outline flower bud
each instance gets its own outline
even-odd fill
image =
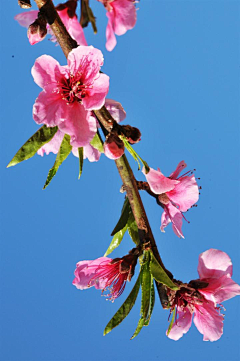
[[[70,0],[64,3],[61,3],[59,4],[55,7],[57,11],[61,11],[66,9],[67,7],[67,13],[70,19],[76,16],[77,1],[75,0]]]
[[[125,136],[130,144],[133,144],[139,142],[141,139],[141,133],[139,129],[135,127],[131,127],[130,125],[124,125],[121,127],[122,132]]]
[[[47,29],[46,27],[47,23],[45,19],[41,16],[39,16],[29,27],[27,33],[27,35],[29,39],[30,44],[33,45],[44,39],[47,34]]]
[[[21,8],[26,9],[27,9],[31,8],[31,4],[30,0],[18,0],[18,4]]]
[[[124,144],[123,142],[118,136],[115,132],[111,132],[106,138],[104,145],[104,152],[107,157],[111,159],[117,159],[121,157],[124,153]]]

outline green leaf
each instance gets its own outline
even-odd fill
[[[179,288],[169,277],[158,262],[154,256],[152,252],[151,251],[151,255],[150,270],[152,274],[152,275],[156,281],[165,285],[169,288],[174,290],[178,290]]]
[[[123,229],[126,225],[129,217],[130,205],[128,198],[126,197],[122,208],[121,215],[117,224],[111,234],[111,236],[115,235],[118,232]]]
[[[127,316],[130,312],[136,301],[140,286],[141,280],[142,272],[140,271],[138,278],[131,292],[125,301],[113,317],[109,322],[105,328],[104,333],[104,335],[108,334],[111,330],[120,324]]]
[[[137,161],[138,165],[138,169],[139,171],[141,167],[140,166],[139,160],[140,160],[145,168],[146,175],[148,173],[150,169],[148,165],[137,153],[132,147],[124,136],[122,136],[120,137],[129,153],[131,154],[135,161]]]
[[[81,148],[78,148],[79,160],[79,175],[78,179],[80,179],[82,173],[83,167],[83,159],[84,161],[83,156],[84,156],[83,151],[84,153],[83,147],[79,147]]]
[[[155,302],[155,295],[154,282],[153,282],[154,280],[152,276],[151,292],[150,300],[149,313],[148,317],[145,321],[144,326],[148,326],[151,318]]]
[[[96,149],[100,152],[102,153],[104,152],[103,143],[103,142],[99,133],[100,132],[97,132],[94,137],[91,141],[90,144]]]
[[[136,329],[131,339],[135,338],[139,333],[141,331],[142,327],[149,324],[149,321],[151,316],[149,316],[150,310],[152,313],[151,306],[153,309],[153,305],[151,305],[151,290],[153,282],[153,278],[150,272],[149,265],[150,261],[150,257],[149,252],[145,252],[143,263],[142,268],[141,266],[142,271],[141,286],[142,291],[141,308],[141,312],[140,314],[141,316]]]
[[[167,331],[167,335],[169,335],[170,332],[174,323],[175,318],[176,308],[175,307],[173,311],[172,315],[173,313],[172,318],[170,324]]]
[[[66,134],[65,134],[58,153],[54,164],[52,168],[50,169],[48,174],[47,179],[43,188],[44,189],[48,186],[52,179],[56,174],[58,170],[59,167],[68,156],[70,153],[72,149],[72,147],[70,144],[70,136]]]
[[[14,166],[15,165],[34,156],[35,154],[42,146],[50,141],[56,133],[59,127],[55,127],[51,128],[45,126],[47,125],[43,125],[35,134],[31,136],[25,144],[21,147],[13,158],[7,166],[8,167]]]
[[[138,228],[133,214],[131,209],[130,207],[129,219],[128,217],[127,226],[128,232],[134,243],[138,246],[140,242],[139,237]]]
[[[117,248],[120,244],[127,229],[127,226],[125,226],[125,227],[116,233],[113,238],[107,250],[104,255],[104,257],[108,256],[109,254],[113,252],[113,250]]]

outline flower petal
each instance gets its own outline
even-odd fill
[[[29,10],[31,11],[24,12],[16,15],[14,18],[21,26],[25,27],[29,27],[38,17],[38,10]]]
[[[236,283],[227,275],[223,275],[223,276],[219,278],[215,278],[203,279],[209,283],[207,287],[203,289],[199,289],[199,292],[205,296],[205,298],[219,304],[237,295],[240,295],[240,286]]]
[[[96,120],[93,116],[91,116],[89,111],[86,111],[82,105],[77,102],[73,102],[75,103],[69,104],[64,106],[64,116],[59,124],[59,129],[65,133],[69,134],[71,137],[71,145],[74,147],[82,147],[88,144],[92,139],[96,133],[97,129]]]
[[[51,84],[55,84],[55,86],[57,86],[57,82],[63,77],[69,78],[68,77],[68,72],[66,68],[61,66],[60,65],[54,58],[48,55],[43,55],[38,58],[37,58],[33,67],[32,68],[31,72],[33,77],[36,84],[42,88],[44,88],[48,85]]]
[[[114,21],[114,16],[113,12],[107,12],[106,15],[108,18],[108,23],[106,29],[106,48],[108,51],[112,51],[116,45],[117,43],[116,36],[115,36],[113,27]]]
[[[33,106],[33,118],[37,124],[45,124],[50,127],[58,125],[64,115],[63,106],[65,105],[57,92],[55,85],[48,85],[39,95],[35,102]]]
[[[194,323],[200,333],[204,335],[203,340],[206,341],[214,341],[218,340],[221,336],[223,332],[223,316],[217,310],[214,306],[214,303],[210,301],[206,301],[208,302],[205,302],[201,305],[195,305],[195,310]]]
[[[59,150],[61,144],[64,137],[64,133],[59,130],[57,132],[52,139],[38,150],[37,153],[38,154],[42,156],[43,156],[45,152],[47,156],[50,152],[57,154]]]
[[[87,158],[90,162],[94,162],[99,160],[101,154],[98,150],[91,146],[91,144],[87,144],[87,145],[83,147],[83,156],[85,160]],[[74,147],[72,149],[72,154],[73,152],[74,156],[79,157],[78,150],[78,148]]]
[[[68,63],[71,74],[79,73],[79,77],[83,84],[92,84],[94,80],[99,74],[100,68],[103,64],[103,55],[101,51],[97,49],[92,46],[79,46],[71,51],[68,56]]]
[[[168,205],[165,205],[161,220],[161,226],[160,228],[162,232],[164,232],[164,228],[171,222],[172,222],[172,227],[175,234],[180,238],[184,238],[182,231],[182,217],[183,219],[181,212],[174,206],[170,203],[166,204]]]
[[[161,194],[169,191],[173,189],[180,182],[177,180],[173,180],[166,177],[158,170],[157,171],[151,168],[150,169],[150,170],[146,175],[145,168],[143,168],[143,172],[152,191],[156,194]]]
[[[179,179],[179,183],[176,185],[174,189],[169,192],[167,192],[168,197],[177,205],[178,205],[180,210],[184,212],[185,212],[190,208],[198,201],[199,197],[199,189],[196,181],[194,175],[190,175],[192,176],[186,176]]]
[[[200,254],[199,258],[198,271],[198,272],[201,279],[206,278],[218,278],[224,275],[232,276],[232,263],[230,257],[224,252],[214,249],[210,249]]]
[[[171,174],[169,177],[169,178],[176,179],[182,170],[187,167],[187,164],[183,161],[181,161],[177,166],[176,170],[172,173]]]
[[[92,89],[88,90],[85,98],[83,98],[82,103],[86,109],[91,110],[95,109],[99,109],[103,106],[105,102],[105,98],[108,92],[109,88],[109,77],[105,74],[99,74],[97,78],[94,81]]]
[[[121,122],[122,121],[126,118],[126,113],[124,109],[120,103],[114,100],[110,99],[105,99],[105,106],[112,116],[117,123]]]
[[[192,319],[192,315],[188,309],[189,308],[184,308],[184,311],[182,311],[179,307],[177,312],[178,314],[178,318],[174,323],[170,332],[167,336],[171,339],[176,341],[180,339],[184,334],[188,332],[189,328],[191,327]]]
[[[87,46],[87,44],[83,30],[77,18],[77,16],[75,16],[72,18],[69,17],[68,12],[68,8],[66,8],[64,9],[58,12],[58,13],[66,28],[69,33],[73,39],[77,41],[78,45],[82,45]]]
[[[114,26],[113,24],[114,32],[118,35],[122,35],[126,33],[126,31],[131,29],[135,26],[136,22],[136,8],[134,2],[135,1],[124,0],[120,0],[122,1],[114,1],[110,4],[114,10],[110,11],[114,13]]]
[[[82,261],[77,263],[77,268],[76,268],[74,273],[75,277],[72,283],[77,287],[77,288],[82,290],[90,287],[95,286],[96,289],[104,289],[104,282],[99,282],[98,277],[98,273],[99,267],[108,264],[112,261],[112,259],[105,257],[101,257],[97,259],[92,261]]]

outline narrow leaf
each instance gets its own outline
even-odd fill
[[[109,254],[113,252],[113,250],[117,248],[120,244],[127,229],[127,226],[125,226],[125,227],[116,233],[113,238],[107,250],[104,255],[104,257],[108,256]]]
[[[108,334],[111,330],[117,326],[127,317],[136,301],[140,286],[142,273],[140,272],[137,280],[131,292],[123,304],[113,317],[109,322],[106,327],[104,331],[104,335]]]
[[[83,156],[84,155],[83,152],[84,152],[83,147],[79,147],[81,148],[78,148],[79,160],[79,175],[78,179],[80,179],[82,173],[83,167],[83,159],[84,161]]]
[[[122,208],[121,215],[117,224],[111,234],[112,236],[114,235],[126,226],[129,216],[130,206],[128,198],[126,197]]]
[[[59,127],[55,127],[51,128],[45,126],[47,125],[43,125],[38,131],[29,138],[25,144],[21,147],[13,158],[10,162],[7,167],[10,167],[15,165],[34,156],[35,154],[42,146],[50,141],[56,133]]]
[[[54,164],[52,168],[50,169],[48,174],[47,179],[43,188],[44,189],[48,186],[52,179],[56,174],[58,170],[59,167],[68,156],[70,153],[72,149],[72,147],[70,144],[70,136],[66,134],[65,134],[58,153]]]
[[[155,302],[155,295],[154,282],[153,282],[154,280],[152,276],[151,292],[150,300],[149,313],[148,317],[145,321],[144,326],[148,326],[151,318]]]
[[[100,152],[102,153],[104,152],[103,143],[103,142],[99,133],[100,132],[97,132],[94,137],[91,141],[90,144],[96,149]]]
[[[150,169],[148,165],[137,153],[132,147],[129,143],[126,138],[122,136],[121,138],[124,143],[125,146],[129,153],[131,154],[135,161],[137,161],[138,165],[138,169],[139,171],[141,167],[140,166],[139,160],[140,160],[145,168],[146,173],[148,173]]]
[[[130,207],[129,219],[128,217],[127,226],[128,232],[134,243],[138,246],[140,242],[139,237],[138,228],[134,217],[132,211]]]
[[[146,261],[144,265],[143,264],[143,269],[141,285],[142,291],[141,311],[142,316],[144,319],[145,320],[148,316],[149,308],[150,304],[151,290],[152,280],[152,276],[150,272],[149,264],[149,260],[147,258],[150,257],[149,252],[146,252],[147,254]]]
[[[137,328],[136,329],[132,337],[131,336],[131,340],[135,338],[140,332],[144,325],[144,320],[145,322],[144,318],[141,317],[138,322]]]
[[[174,290],[178,290],[179,288],[169,277],[160,265],[154,256],[152,252],[151,251],[151,255],[150,270],[152,274],[152,275],[156,281],[165,285],[169,288]]]
[[[140,312],[141,317],[139,321],[136,329],[131,339],[135,338],[139,333],[147,321],[150,308],[151,298],[151,286],[153,282],[153,280],[149,267],[150,257],[149,252],[145,252],[144,260],[143,262],[142,269],[141,288],[142,292],[141,307],[141,314]]]
[[[169,326],[167,331],[167,335],[169,335],[170,332],[174,323],[175,317],[176,309],[175,307],[172,313],[172,318]]]

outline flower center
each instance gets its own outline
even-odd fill
[[[89,87],[85,85],[79,80],[75,79],[71,74],[69,78],[64,78],[61,83],[60,86],[60,91],[62,98],[63,99],[67,101],[67,103],[72,103],[75,101],[82,103],[82,99],[86,96],[86,91]]]

